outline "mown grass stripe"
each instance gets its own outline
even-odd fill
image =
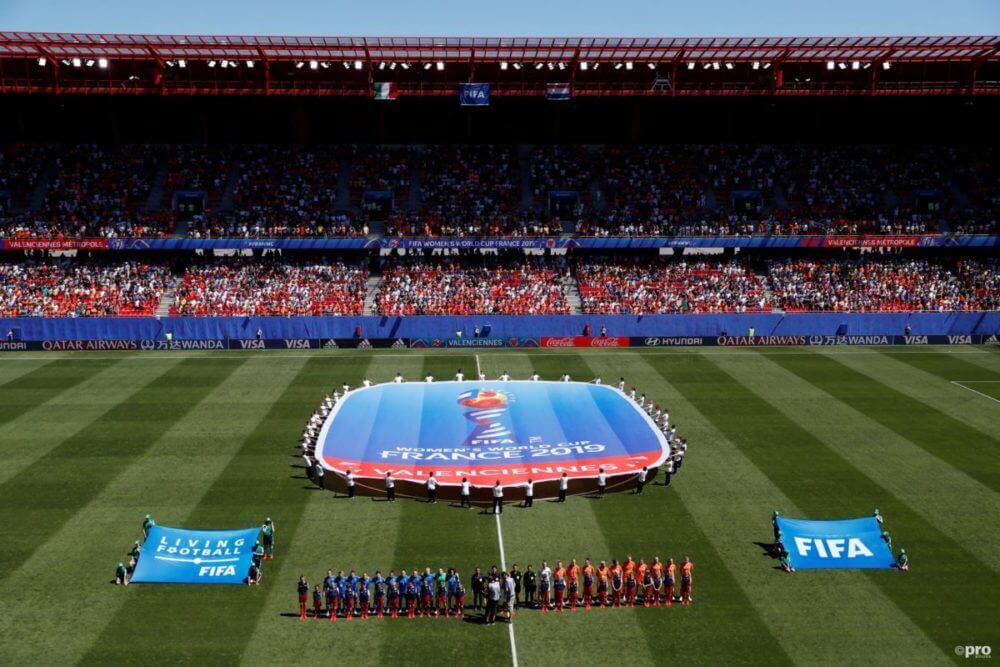
[[[462,510],[443,501],[433,505],[417,500],[401,499],[396,502],[398,518],[394,528],[397,532],[394,551],[390,565],[395,571],[444,567],[456,567],[468,579],[473,567],[499,563],[495,527],[491,517],[478,514],[478,510]],[[469,624],[453,619],[403,620],[394,622],[400,625],[398,631],[387,633],[377,651],[382,663],[398,662],[401,658],[413,664],[426,664],[442,661],[463,664],[478,662],[485,664],[511,664],[507,632],[502,628],[493,628],[472,642],[468,641]],[[475,355],[463,352],[455,355],[420,358],[419,381],[429,373],[439,380],[451,380],[459,367],[469,378],[475,375]]]
[[[869,358],[844,360],[845,365],[876,379],[917,400],[921,400],[954,418],[996,439],[1000,439],[1000,405],[972,393],[951,381],[972,381],[968,386],[978,391],[1000,388],[1000,371],[995,371],[969,361],[970,355],[960,358],[944,353],[932,355],[904,355],[881,351]]]
[[[34,371],[49,362],[42,358],[23,359],[11,354],[6,354],[0,353],[0,389],[4,389],[7,384],[12,382],[18,378]],[[10,363],[15,361],[19,363]]]
[[[760,660],[773,664],[790,664],[789,655],[745,591],[713,542],[676,494],[676,488],[666,489],[650,483],[640,498],[624,492],[612,494],[604,501],[591,503],[605,540],[619,557],[626,552],[649,561],[656,554],[665,562],[669,556],[679,563],[688,554],[696,564],[695,605],[688,607],[642,609],[638,611],[636,621],[643,629],[649,651],[660,662],[697,642],[699,661],[714,663],[725,660],[729,649],[716,641],[715,628],[726,622],[728,637]],[[612,385],[620,377],[660,405],[666,404],[662,384],[639,359],[623,356],[619,359],[583,357],[590,371],[578,374],[581,379],[599,376]],[[724,619],[730,615],[731,605],[738,605],[746,610],[737,624]]]
[[[262,418],[270,404],[294,376],[294,370],[304,359],[276,367],[266,359],[249,359],[152,445],[146,456],[137,459],[36,551],[35,555],[0,586],[0,598],[7,600],[14,613],[0,616],[0,635],[17,634],[20,640],[7,657],[10,664],[29,664],[41,656],[60,665],[78,662],[119,610],[135,595],[171,595],[170,589],[140,586],[123,589],[97,584],[109,581],[112,568],[139,533],[139,519],[148,511],[163,525],[182,526],[204,493]],[[57,607],[88,610],[74,619],[74,632],[64,633],[65,618],[61,614],[32,613],[33,609],[49,610]],[[52,586],[47,581],[74,581],[82,570],[100,564],[90,574],[94,586]],[[256,381],[265,371],[271,381],[264,387],[257,386]],[[141,374],[133,379],[134,386],[144,384]],[[225,414],[227,419],[220,422],[218,414]]]
[[[1000,550],[992,540],[993,525],[1000,524],[1000,495],[912,443],[895,432],[840,401],[762,354],[727,365],[728,372],[747,387],[755,389],[760,378],[767,378],[767,390],[755,392],[790,419],[812,433],[827,446],[920,514],[941,531],[954,534],[954,539],[984,564],[1000,573]],[[965,445],[956,439],[950,446],[960,447]],[[967,512],[969,507],[978,508],[975,513]]]
[[[91,376],[40,404],[25,410],[15,418],[0,425],[0,456],[5,464],[0,469],[0,486],[64,441],[86,427],[96,419],[129,397],[139,387],[144,385],[173,366],[177,361],[163,360],[158,363],[135,364],[126,359],[121,362],[97,370]]]
[[[243,361],[221,359],[210,361],[181,361],[36,461],[0,487],[0,523],[15,539],[5,540],[0,547],[0,582],[21,565],[74,515],[89,503],[131,462],[142,457],[159,437],[238,367]]]
[[[967,474],[995,491],[1000,491],[1000,468],[996,464],[999,441],[936,409],[926,402],[912,398],[880,381],[851,368],[841,361],[825,355],[818,355],[803,363],[803,358],[765,354],[775,362],[875,421],[887,427],[926,451]],[[955,448],[951,443],[962,441],[964,446]]]
[[[535,610],[522,612],[515,620],[518,655],[520,665],[548,665],[573,663],[582,655],[620,654],[626,652],[636,664],[652,664],[656,662],[638,618],[642,611],[633,609],[586,613],[543,614]],[[529,562],[537,572],[543,558],[555,569],[557,560],[563,560],[566,565],[574,556],[581,565],[587,556],[597,560],[625,557],[609,545],[596,515],[594,500],[582,497],[570,497],[564,505],[538,500],[533,508],[524,509],[508,504],[502,519],[507,565],[517,563],[522,571]],[[560,357],[533,357],[528,353],[480,354],[481,364],[488,377],[495,378],[506,369],[516,380],[527,380],[535,370],[546,380],[556,380],[564,371],[579,379],[592,377],[589,367],[579,355],[573,354]],[[573,637],[574,651],[567,652],[563,643],[551,641],[554,631]],[[612,623],[615,632],[608,632]]]
[[[984,569],[949,537],[932,526],[923,517],[820,442],[812,433],[798,426],[706,357],[687,364],[672,364],[669,377],[674,386],[748,456],[797,506],[813,518],[865,514],[878,505],[888,518],[888,527],[896,534],[896,546],[904,545],[919,564],[906,574],[895,572],[870,572],[866,574],[947,655],[971,633],[985,642],[997,635],[994,620],[1000,612],[1000,602],[992,592],[1000,582],[996,574]],[[822,576],[822,573],[805,573],[801,576]],[[927,597],[932,595],[935,603],[929,606]],[[831,504],[842,508],[831,511]]]
[[[668,379],[674,364],[684,360],[665,361],[662,356],[649,359],[644,356],[624,362],[621,370],[630,382],[644,388],[658,404],[669,406],[673,422],[692,445],[687,460],[667,492],[667,516],[673,517],[675,506],[689,514],[691,523],[706,536],[756,612],[794,663],[813,662],[819,654],[827,662],[846,663],[867,660],[874,652],[884,651],[902,660],[925,662],[936,652],[928,638],[871,582],[860,580],[851,572],[830,572],[822,577],[789,577],[774,568],[776,564],[756,543],[770,540],[769,524],[764,518],[769,508],[780,507],[795,516],[800,511],[746,456],[672,386]],[[717,589],[715,581],[699,579],[699,589],[713,593],[717,601],[726,591]],[[839,606],[854,609],[856,614],[831,614],[829,610]],[[699,558],[699,570],[704,577],[714,577],[714,568],[704,567]],[[674,530],[664,533],[671,536],[691,531]],[[731,610],[724,597],[720,607]],[[713,619],[709,626],[714,629],[720,621]],[[663,493],[658,486],[652,487],[653,493]],[[771,378],[762,377],[770,386]]]
[[[116,364],[118,360],[99,360],[73,359],[53,361],[36,368],[27,373],[13,378],[0,386],[3,398],[0,402],[0,426],[16,418],[25,412],[49,401],[91,377],[98,372]]]
[[[374,573],[378,567],[386,574],[394,559],[402,501],[390,505],[379,498],[360,496],[350,502],[329,492],[317,489],[301,479],[306,506],[293,541],[285,544],[282,554],[284,561],[281,581],[268,595],[241,660],[250,664],[287,661],[286,644],[305,645],[336,645],[336,661],[347,664],[361,664],[371,660],[373,654],[386,638],[399,628],[386,621],[374,621],[330,624],[328,620],[299,622],[295,618],[294,600],[291,592],[298,575],[303,573],[311,584],[321,583],[327,569]],[[357,387],[365,375],[376,383],[390,381],[397,371],[414,380],[421,372],[422,364],[420,358],[402,359],[373,354],[365,373],[342,378]]]
[[[250,590],[231,586],[184,586],[152,587],[138,591],[118,613],[86,655],[85,662],[103,663],[125,660],[133,653],[128,639],[146,631],[146,617],[158,617],[157,635],[161,646],[157,659],[169,662],[192,661],[234,662],[240,659],[266,599],[272,592],[294,598],[294,576],[285,573],[283,554],[293,540],[307,500],[300,469],[294,467],[300,458],[295,446],[306,419],[327,392],[340,383],[339,371],[352,362],[330,357],[309,359],[278,398],[264,412],[265,416],[239,448],[231,462],[206,491],[187,519],[188,527],[221,528],[259,525],[265,516],[271,516],[276,524],[277,559],[266,564],[262,587]]]

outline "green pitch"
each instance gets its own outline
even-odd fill
[[[626,380],[669,410],[691,450],[669,490],[654,482],[642,497],[614,493],[602,502],[576,496],[563,505],[539,501],[531,511],[509,506],[501,521],[506,564],[537,565],[541,559],[691,556],[696,564],[694,606],[549,614],[525,610],[509,629],[453,620],[298,621],[294,584],[300,573],[316,584],[327,570],[456,566],[467,577],[472,567],[501,564],[495,517],[438,504],[338,499],[309,485],[294,448],[305,420],[327,390],[365,376],[384,382],[399,371],[409,378],[475,373],[477,356],[463,351],[0,354],[0,664],[199,662],[506,665],[518,665],[695,663],[942,663],[955,659],[956,645],[988,645],[1000,653],[1000,356],[987,348],[928,349],[480,351],[477,361],[489,376],[570,373],[574,379]],[[206,528],[244,527],[273,517],[279,558],[266,562],[261,587],[111,586],[113,569],[136,537],[146,511],[162,524]],[[781,572],[757,543],[770,540],[769,511],[815,518],[865,515],[880,507],[896,542],[911,554],[911,572]]]

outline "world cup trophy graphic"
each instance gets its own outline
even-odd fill
[[[464,416],[474,424],[473,430],[466,439],[464,445],[471,446],[497,444],[511,437],[512,433],[511,429],[502,421],[507,412],[508,398],[505,394],[498,391],[478,389],[474,389],[461,393],[458,397],[458,403],[469,409]]]

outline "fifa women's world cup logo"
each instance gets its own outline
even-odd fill
[[[458,397],[458,403],[468,409],[465,413],[465,417],[473,422],[474,426],[472,431],[465,441],[464,446],[477,446],[502,444],[512,442],[512,432],[504,418],[507,413],[508,403],[508,397],[503,393],[496,391],[476,389],[461,393]]]

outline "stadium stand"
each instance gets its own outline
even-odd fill
[[[170,312],[174,315],[214,316],[243,315],[360,315],[363,308],[367,271],[360,262],[324,261],[281,262],[275,261],[223,260],[212,263],[193,265],[187,269],[177,290],[177,299]]]
[[[378,297],[378,313],[388,315],[418,315],[491,313],[498,314],[554,314],[570,312],[562,286],[565,269],[563,263],[555,259],[477,256],[435,257],[393,260],[384,267],[382,287]]]
[[[163,236],[177,232],[194,238],[355,237],[372,233],[372,217],[362,208],[362,195],[369,190],[393,193],[385,231],[392,236],[550,236],[572,231],[584,236],[685,236],[968,233],[995,233],[1000,201],[994,190],[998,175],[995,145],[921,145],[715,144],[547,145],[530,149],[521,145],[219,145],[75,144],[56,146],[23,143],[6,146],[0,157],[0,236],[57,238]],[[177,228],[171,198],[182,190],[205,193],[205,209]],[[570,194],[571,207],[555,209],[547,196],[553,193]],[[419,174],[419,191],[411,193],[414,175]]]
[[[0,316],[9,317],[151,316],[169,280],[169,271],[166,266],[130,261],[104,264],[70,260],[0,263]]]
[[[576,267],[584,313],[624,314],[700,312],[765,312],[771,310],[771,304],[763,279],[744,263],[733,260],[724,262],[697,261],[651,262],[646,258],[631,260],[585,261]]]

